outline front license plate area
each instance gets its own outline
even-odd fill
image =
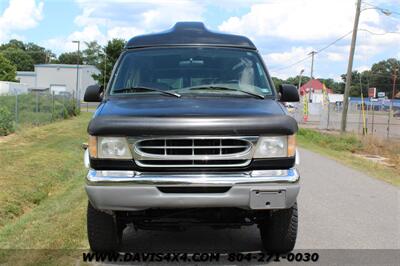
[[[268,191],[252,190],[250,196],[250,208],[253,209],[276,209],[285,208],[286,195],[286,191],[285,190],[273,191]]]

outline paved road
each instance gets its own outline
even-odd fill
[[[309,151],[301,150],[301,163],[300,170],[302,177],[302,188],[299,199],[299,232],[296,249],[400,249],[400,189],[373,178]],[[131,250],[147,252],[166,252],[170,251],[181,252],[239,252],[260,251],[261,245],[258,229],[254,226],[246,228],[230,230],[214,230],[206,228],[191,229],[185,232],[167,232],[141,231],[135,232],[129,228],[124,238],[124,246]]]

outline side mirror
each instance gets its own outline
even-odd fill
[[[279,86],[280,97],[280,101],[283,102],[298,102],[300,101],[299,96],[299,94],[296,86],[287,84],[283,84]]]
[[[97,85],[94,85],[88,86],[85,92],[84,99],[85,102],[100,102],[102,101],[102,97],[101,94],[103,90],[103,86],[100,86],[96,84]]]

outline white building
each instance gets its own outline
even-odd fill
[[[77,70],[78,68],[78,87],[81,99],[82,99],[87,86],[92,85],[96,83],[92,76],[94,74],[99,74],[100,72],[95,66],[89,65],[81,65],[77,68],[77,65],[61,64],[39,64],[34,66],[35,70],[32,72],[21,71],[17,72],[17,79],[22,83],[27,83],[30,89],[47,89],[50,91],[54,91],[57,95],[61,92],[67,92],[71,94],[76,93],[77,75]]]
[[[343,102],[343,94],[338,94],[330,93],[329,92],[328,97],[330,103]],[[319,92],[318,92],[311,94],[312,103],[322,103],[323,101],[324,96],[323,93]]]
[[[36,77],[36,73],[32,71],[18,71],[17,74],[17,81],[18,79],[20,83],[28,84],[29,87],[34,87]]]
[[[24,93],[27,93],[29,85],[25,83],[21,83],[5,81],[0,81],[0,95],[12,95]]]

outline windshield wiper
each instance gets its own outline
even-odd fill
[[[240,92],[256,97],[263,99],[265,99],[264,95],[259,94],[251,92],[244,90],[237,89],[233,88],[216,85],[204,85],[200,86],[196,86],[184,88],[180,89],[183,90],[206,90],[213,89],[231,91],[235,91]]]
[[[167,95],[174,96],[180,98],[181,96],[181,95],[177,93],[172,91],[168,91],[150,87],[142,86],[136,86],[134,87],[130,87],[114,89],[113,91],[116,92],[129,92],[148,91],[152,91],[161,93]]]

